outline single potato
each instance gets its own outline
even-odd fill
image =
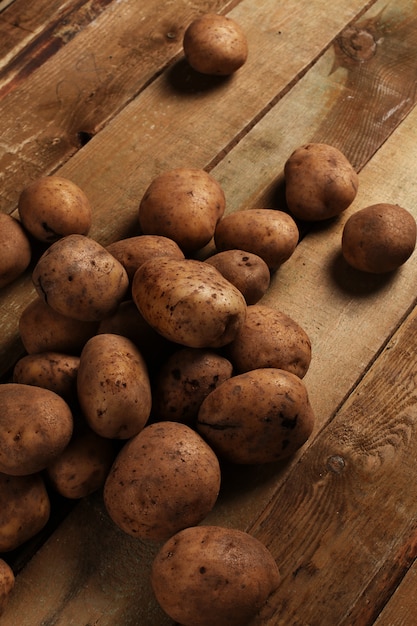
[[[287,205],[292,215],[299,219],[309,221],[320,221],[335,217],[347,209],[356,196],[359,182],[358,175],[351,164],[342,152],[333,146],[321,143],[308,143],[296,149],[287,160],[284,167],[284,171]]]
[[[207,13],[193,20],[185,30],[183,40],[183,48],[185,57],[192,68],[197,71],[204,74],[227,76],[237,71],[246,62],[248,54],[248,45],[246,36],[241,26],[231,18],[213,13]]]
[[[165,542],[154,558],[151,571],[151,585],[158,603],[171,619],[184,626],[240,626],[248,624],[261,610],[271,594],[278,588],[280,581],[280,573],[277,564],[270,551],[258,539],[247,533],[236,529],[210,525],[201,525],[181,530]]]
[[[150,382],[147,367],[142,355],[132,341],[120,335],[103,333],[92,337],[86,344],[81,352],[77,380],[77,393],[80,406],[90,428],[100,436],[115,439],[127,439],[139,433],[145,425],[150,415],[152,400]]]
[[[0,552],[9,552],[17,548],[33,537],[44,528],[49,519],[51,507],[49,497],[41,474],[35,474],[24,476],[11,476],[0,472],[0,500],[2,504],[0,508]]]
[[[0,616],[2,615],[8,603],[9,598],[14,588],[15,582],[15,578],[14,573],[10,566],[4,560],[0,558]]]
[[[248,305],[257,303],[263,296],[269,288],[271,276],[268,266],[264,260],[259,256],[255,254],[237,249],[232,249],[217,253],[206,259],[206,262],[214,266],[224,277],[241,291]]]
[[[242,464],[259,464],[280,461],[294,454],[309,438],[314,426],[314,415],[305,385],[298,376],[284,370],[272,368],[261,368],[234,376],[227,380],[204,399],[200,407],[197,422],[197,430],[213,449],[219,457],[233,463]]]
[[[11,475],[19,476],[37,473],[46,468],[64,449],[70,441],[73,430],[73,415],[67,403],[59,396],[50,390],[18,383],[5,383],[0,385],[0,472]]]
[[[129,280],[125,268],[106,249],[97,242],[84,235],[68,235],[52,244],[42,255],[35,267],[32,276],[35,288],[39,296],[43,298],[45,302],[59,313],[68,317],[83,321],[99,321],[112,314],[126,295],[129,285]]]
[[[251,370],[269,367],[286,370],[303,378],[307,372],[311,361],[311,343],[307,334],[301,326],[289,316],[281,311],[262,304],[248,305],[245,322],[239,330],[235,338],[227,347],[227,355],[233,365],[236,372],[241,373]]]
[[[50,243],[70,234],[75,234],[87,235],[91,227],[92,221],[92,209],[89,201],[84,191],[72,181],[60,176],[52,175],[39,178],[25,187],[18,198],[18,208],[20,219],[27,230],[37,239],[43,242]]]
[[[0,213],[0,288],[5,287],[19,277],[29,266],[32,256],[32,250],[30,241],[21,223],[16,219],[8,214]]]
[[[13,382],[40,387],[51,390],[65,399],[67,403],[71,403],[76,394],[76,383],[79,364],[79,357],[74,355],[68,355],[55,352],[47,352],[36,354],[29,354],[19,359],[14,367],[13,374]]]
[[[221,275],[214,267],[202,261],[187,259],[181,260],[165,257],[148,260],[136,271],[132,285],[132,298],[145,319],[156,331],[169,340],[188,347],[203,348],[224,346],[232,340],[245,319],[247,305],[241,292]]]
[[[249,209],[228,214],[217,225],[214,236],[215,245],[218,252],[233,249],[238,249],[255,254],[263,260],[271,271],[275,271],[292,256],[299,239],[299,233],[297,225],[291,216],[282,211],[272,209],[261,208],[257,209]]]
[[[161,235],[169,238],[176,242],[183,252],[188,255],[202,248],[212,239],[217,223],[224,213],[225,207],[225,195],[219,183],[209,174],[202,169],[182,168],[177,168],[162,173],[153,180],[145,191],[139,206],[139,223],[143,234]]]
[[[345,223],[342,236],[342,254],[349,265],[361,271],[378,274],[389,272],[397,269],[407,261],[414,251],[416,244],[416,222],[412,214],[405,209],[397,205],[386,203],[379,203],[364,208],[352,214]]]
[[[108,513],[115,524],[128,534],[137,538],[155,540],[165,540],[179,530],[200,523],[212,509],[217,499],[220,487],[220,469],[218,459],[212,450],[195,431],[186,425],[175,422],[161,422],[148,425],[139,434],[128,441],[118,454],[107,478],[104,489],[104,500]]]

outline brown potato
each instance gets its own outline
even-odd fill
[[[35,267],[32,276],[34,285],[39,296],[60,314],[82,321],[99,321],[112,314],[126,295],[129,285],[127,273],[123,266],[102,246],[97,242],[83,235],[68,235],[52,244],[41,257]]]
[[[248,305],[253,304],[259,301],[269,288],[271,275],[268,266],[264,260],[259,256],[255,254],[237,249],[230,249],[216,254],[206,259],[206,262],[214,266],[225,278],[239,289],[243,294]]]
[[[18,476],[36,473],[46,468],[64,449],[70,441],[73,430],[73,416],[68,404],[59,396],[50,390],[18,383],[6,383],[0,385],[0,471],[6,474]]]
[[[209,393],[232,375],[233,371],[232,365],[228,359],[211,350],[194,348],[183,348],[176,351],[167,358],[155,377],[153,395],[153,408],[152,413],[155,420],[160,421],[164,420],[181,422],[193,426],[202,401]]]
[[[15,583],[15,578],[14,573],[10,566],[2,559],[0,557],[0,616],[2,615],[7,605],[10,596],[13,590]]]
[[[310,365],[311,359],[311,342],[306,332],[297,322],[283,312],[261,304],[248,306],[245,322],[239,330],[235,338],[227,347],[227,354],[237,373],[242,373],[253,369],[269,367],[287,370],[300,377],[304,377]]]
[[[180,529],[200,523],[213,507],[217,499],[220,487],[220,469],[217,457],[212,450],[194,430],[183,424],[176,422],[161,422],[148,425],[139,434],[128,441],[117,456],[107,478],[104,489],[104,501],[108,512],[115,524],[128,534],[138,538],[157,540],[165,540]]]
[[[195,70],[203,74],[227,76],[237,71],[246,62],[248,54],[248,45],[245,33],[239,24],[231,18],[213,13],[208,13],[193,20],[186,28],[183,39],[183,46],[184,54],[190,66]]]
[[[351,215],[345,223],[342,236],[342,254],[349,265],[361,271],[379,274],[389,272],[398,268],[408,260],[414,251],[416,244],[416,222],[412,214],[405,209],[397,205],[386,203],[379,203],[364,208]]]
[[[130,281],[133,279],[134,274],[140,265],[151,258],[163,256],[172,256],[178,259],[184,259],[184,254],[176,242],[169,238],[159,235],[140,235],[113,242],[107,246],[107,250],[125,267]]]
[[[266,546],[253,536],[240,530],[209,525],[202,525],[184,529],[169,538],[159,550],[154,559],[151,572],[151,584],[156,598],[161,607],[174,621],[186,626],[240,626],[248,624],[262,609],[270,596],[278,587],[280,582],[280,573],[275,560]]]
[[[245,464],[257,464],[273,462],[285,459],[292,455],[306,442],[312,431],[314,424],[314,414],[310,404],[306,388],[302,380],[294,374],[280,369],[270,368],[260,368],[233,377],[227,380],[204,399],[200,407],[197,422],[197,430],[220,457],[232,463]]]
[[[139,433],[145,425],[149,417],[151,409],[151,388],[146,364],[140,352],[130,340],[120,335],[103,333],[91,338],[84,347],[81,353],[77,379],[77,391],[79,403],[86,420],[91,429],[104,438],[127,439]]]
[[[246,302],[241,292],[228,281],[212,266],[202,261],[186,259],[182,260],[161,257],[147,261],[137,270],[132,285],[132,297],[142,315],[154,329],[169,340],[190,347],[201,348],[220,347],[230,342],[245,319],[246,311]]]
[[[2,505],[0,509],[0,552],[9,552],[17,548],[33,537],[44,528],[49,519],[50,513],[50,500],[42,477],[39,473],[23,476],[9,476],[0,472],[0,501]]]
[[[62,397],[68,402],[72,401],[76,394],[76,384],[79,362],[79,357],[74,355],[67,355],[55,352],[46,352],[44,353],[27,355],[18,360],[14,367],[13,374],[13,382],[45,388],[50,390],[56,393]]]
[[[223,215],[225,208],[225,195],[219,183],[209,174],[202,169],[178,168],[163,172],[152,181],[144,194],[139,207],[139,222],[143,233],[166,236],[176,242],[183,252],[190,254],[204,247],[212,238],[218,221]]]
[[[351,164],[342,152],[333,146],[321,143],[308,143],[296,149],[287,160],[284,167],[286,194],[286,199],[289,210],[296,218],[309,221],[318,221],[328,219],[336,216],[343,212],[353,201],[357,193],[359,181],[358,175]]]
[[[26,306],[19,319],[19,334],[24,347],[28,354],[34,354],[44,352],[55,352],[74,355],[79,355],[87,340],[95,334],[98,328],[98,322],[87,322],[73,319],[59,313],[46,304],[41,297],[37,297]]]
[[[18,200],[18,209],[21,221],[27,230],[37,239],[43,242],[51,243],[67,235],[76,234],[87,235],[91,227],[92,219],[92,209],[89,201],[83,190],[72,181],[60,176],[53,175],[42,177],[32,182],[23,189]]]
[[[32,255],[32,250],[30,241],[21,223],[16,219],[8,214],[0,213],[0,289],[9,284],[22,274],[28,267],[30,263]]]
[[[298,228],[291,216],[280,210],[260,208],[239,211],[226,215],[217,225],[214,236],[215,245],[219,252],[232,249],[238,249],[255,254],[263,259],[271,271],[275,271],[286,261],[291,257],[297,245],[299,238]]]

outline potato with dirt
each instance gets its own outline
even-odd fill
[[[166,541],[155,556],[151,571],[151,584],[157,601],[170,618],[184,626],[245,626],[262,610],[271,594],[278,588],[280,581],[280,573],[277,563],[266,546],[253,536],[241,530],[211,525],[201,525],[181,530]]]
[[[0,213],[0,288],[7,286],[19,277],[29,266],[32,256],[32,248],[30,240],[21,223],[15,218],[8,214]]]
[[[79,357],[75,355],[70,355],[54,352],[47,352],[36,354],[29,354],[22,357],[16,362],[13,371],[12,382],[41,387],[52,391],[64,398],[66,402],[71,403],[76,395],[76,385],[79,363]]]
[[[206,262],[212,265],[228,280],[242,292],[248,305],[257,303],[263,296],[269,288],[271,276],[268,266],[264,260],[259,256],[255,254],[237,249],[231,249],[216,253],[206,259]]]
[[[14,573],[11,567],[4,560],[0,558],[0,617],[4,612],[15,585],[15,578]]]

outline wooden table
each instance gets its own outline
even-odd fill
[[[294,459],[278,466],[233,468],[224,475],[219,501],[206,521],[247,530],[269,547],[281,568],[282,583],[271,602],[271,616],[258,623],[285,626],[414,626],[417,622],[417,326],[417,253],[397,273],[381,276],[364,275],[345,266],[340,253],[341,232],[348,215],[366,205],[381,202],[399,203],[417,217],[417,2],[413,0],[230,0],[36,0],[0,0],[0,191],[2,212],[16,213],[17,198],[24,185],[39,175],[58,172],[80,185],[94,204],[92,236],[103,244],[138,233],[137,206],[146,187],[157,173],[180,165],[204,168],[219,180],[226,194],[228,212],[251,207],[283,207],[283,164],[293,149],[308,141],[323,141],[341,149],[360,173],[358,198],[340,219],[313,227],[306,224],[294,256],[277,271],[262,302],[283,310],[304,327],[313,342],[313,360],[305,380],[316,415],[314,435]],[[2,626],[80,625],[159,626],[172,624],[156,604],[149,586],[149,568],[158,545],[132,539],[116,529],[104,510],[99,493],[68,510],[63,502],[46,534],[31,543],[31,559],[12,554],[17,576],[14,593],[0,622]],[[240,23],[247,35],[250,53],[246,65],[229,80],[202,78],[191,72],[182,56],[182,33],[193,17],[208,11],[228,14]],[[1,374],[5,376],[22,352],[17,319],[34,294],[29,272],[0,293],[2,328],[0,343]]]

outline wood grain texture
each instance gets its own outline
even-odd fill
[[[388,603],[375,622],[375,626],[414,626],[417,613],[417,600],[415,590],[417,582],[417,571],[415,563],[407,572],[399,587],[395,591]]]

